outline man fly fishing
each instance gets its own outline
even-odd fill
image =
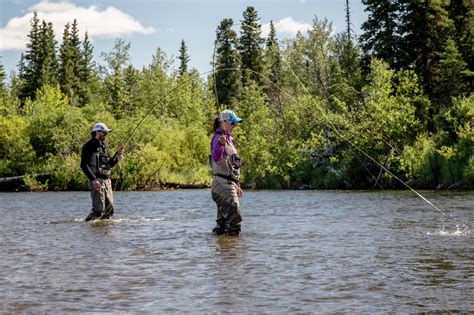
[[[85,221],[110,218],[114,214],[113,201],[113,191],[110,176],[111,169],[121,160],[123,159],[124,145],[121,145],[113,157],[111,157],[105,140],[108,133],[112,131],[103,123],[97,123],[92,127],[91,138],[82,148],[81,161],[81,169],[88,178],[88,186],[91,192],[92,204],[92,209]]]

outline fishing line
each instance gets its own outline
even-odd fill
[[[344,140],[350,144],[366,157],[373,162],[378,166],[388,173],[402,184],[435,209],[444,215],[447,214],[444,212],[410,186],[383,165],[373,158],[356,144],[351,141],[329,120],[325,112],[320,107],[316,102],[305,86],[286,61],[282,59],[288,67],[290,71],[297,80],[307,94],[309,95],[316,107],[325,119],[326,121],[336,133],[339,136]]]
[[[322,115],[325,120],[338,136],[351,145],[358,151],[386,172],[419,197],[433,208],[444,215],[447,214],[429,200],[414,189],[404,181],[372,157],[356,144],[346,137],[331,121],[327,116],[325,112],[317,103],[311,94],[287,61],[286,62],[285,58],[281,58],[290,71],[304,91],[311,99],[313,103]],[[219,39],[219,38],[215,40],[213,56],[213,71],[215,95],[217,104],[219,106],[217,95],[217,87],[215,77],[215,63],[216,45]],[[246,71],[250,71],[266,79],[266,80],[280,91],[286,93],[282,89],[271,82],[271,80],[262,74],[250,69],[245,69]],[[314,116],[313,112],[305,106],[302,107]],[[278,47],[278,43],[272,40],[273,46]],[[245,26],[255,30],[259,30],[247,25]],[[280,50],[278,49],[278,53],[283,57]],[[293,98],[295,97],[291,96],[289,97]],[[297,103],[302,104],[297,101]]]
[[[191,75],[188,79],[184,80],[181,84],[179,84],[170,90],[161,97],[153,107],[149,110],[145,114],[139,121],[135,126],[133,130],[130,133],[126,140],[123,144],[125,146],[130,140],[134,134],[149,115],[152,114],[155,109],[165,101],[167,97],[183,86],[187,84],[193,80],[195,76]],[[198,77],[211,73],[214,70],[211,70],[201,73],[198,74]],[[123,176],[120,177],[122,178],[121,185],[121,190],[123,190]],[[117,184],[117,180],[114,186],[114,191],[115,189]],[[122,169],[121,175],[123,175],[123,171]]]
[[[388,169],[372,157],[356,144],[351,141],[330,120],[325,112],[317,103],[314,98],[286,60],[284,58],[280,59],[283,61],[304,91],[311,99],[313,103],[322,115],[325,120],[338,136],[355,148],[359,152],[370,160],[394,178],[428,204],[442,214],[445,215],[447,214],[410,186]],[[169,91],[157,101],[157,103],[141,118],[127,138],[124,145],[128,143],[136,131],[144,121],[166,98],[184,85],[190,83],[188,82],[195,78],[192,76]],[[220,105],[217,95],[216,73],[223,71],[240,71],[241,69],[237,67],[216,69],[215,68],[216,46],[219,38],[215,40],[212,64],[212,69],[202,73],[198,73],[198,77],[212,73],[217,109]],[[295,97],[291,95],[275,84],[266,76],[250,69],[244,69],[262,77],[271,85],[291,98],[295,100],[296,103],[301,104]],[[314,115],[313,111],[309,110],[306,106],[303,106],[305,110]],[[281,57],[283,57],[280,50],[277,50]],[[277,44],[273,41],[271,42],[278,48]],[[122,181],[122,190],[123,188],[123,179]]]

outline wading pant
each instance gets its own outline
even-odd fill
[[[107,219],[111,217],[114,213],[113,202],[113,194],[111,182],[111,179],[102,179],[98,178],[101,184],[101,187],[99,191],[95,190],[93,183],[93,181],[89,181],[89,189],[91,190],[92,208],[91,212],[85,220],[87,221],[91,220],[102,219]]]
[[[240,206],[237,194],[237,184],[220,177],[215,176],[212,183],[211,194],[212,192],[212,199],[217,203],[217,224],[213,232],[218,235],[223,234],[238,235],[240,232],[242,219],[240,211]]]

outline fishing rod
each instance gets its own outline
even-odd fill
[[[446,215],[446,213],[417,191],[383,165],[367,153],[361,148],[347,137],[335,126],[327,116],[325,112],[317,103],[314,98],[300,79],[288,62],[283,58],[281,58],[290,71],[290,72],[296,79],[298,83],[303,89],[306,94],[310,97],[313,103],[322,115],[325,120],[338,136],[351,145],[358,151],[398,181],[405,187],[414,193],[433,208],[444,215]],[[215,91],[217,105],[219,106],[217,94],[217,86],[215,76],[215,63],[216,45],[219,39],[216,39],[214,46],[213,59],[212,67],[213,66],[214,87]],[[262,74],[250,69],[245,69],[246,71],[250,71],[265,78],[271,84],[279,90],[284,91],[278,86],[277,86],[267,77]],[[274,46],[278,48],[278,44],[272,39],[271,41]],[[245,26],[258,31],[260,30],[246,24]],[[311,114],[313,114],[313,112],[304,106],[302,107]],[[281,52],[278,50],[280,57],[282,57]],[[229,30],[227,28],[224,32]]]
[[[333,124],[324,111],[315,101],[307,89],[286,61],[284,61],[292,73],[296,78],[306,93],[310,95],[311,99],[327,122],[336,133],[339,136],[353,146],[358,151],[384,170],[411,191],[432,207],[444,215],[447,214],[410,186],[388,169],[372,157],[356,144],[351,141]],[[141,119],[132,131],[126,140],[124,145],[128,143],[136,131],[146,118],[168,97],[178,89],[191,81],[194,77],[189,78],[169,91],[157,101],[157,102]],[[285,91],[274,83],[267,76],[247,68],[246,70],[262,77],[270,84],[281,92],[282,92],[297,103],[300,103],[294,96]],[[215,77],[215,72],[234,71],[241,69],[236,67],[232,67],[230,68],[213,69],[205,72],[198,73],[199,77],[212,73]],[[311,114],[313,112],[304,107]],[[214,83],[216,88],[215,81]]]
[[[430,201],[419,193],[404,181],[397,176],[383,165],[372,157],[356,144],[349,140],[331,121],[327,116],[325,112],[319,106],[315,106],[320,112],[334,131],[336,132],[336,134],[353,146],[357,151],[361,153],[378,166],[382,169],[388,173],[402,184],[435,209],[444,215],[446,215],[446,213],[436,206]],[[283,60],[292,74],[305,91],[310,97],[313,100],[314,104],[317,104],[313,97],[309,92],[306,87],[286,61],[287,60]]]
[[[298,83],[303,89],[306,94],[309,95],[313,103],[319,111],[325,120],[336,134],[362,154],[390,175],[432,207],[444,215],[447,214],[414,189],[404,181],[375,159],[354,143],[341,131],[332,123],[325,112],[317,103],[314,98],[286,60],[283,57],[282,60],[296,79]],[[146,118],[170,95],[194,78],[191,77],[175,87],[159,99],[155,105],[144,115],[129,135],[124,144],[124,145],[128,143],[136,131]],[[216,73],[223,71],[238,71],[242,69],[236,67],[215,69],[215,64],[216,48],[219,37],[215,42],[214,46],[212,68],[211,70],[202,73],[198,73],[198,77],[212,73],[217,109],[220,105],[217,95]],[[266,76],[251,69],[245,69],[245,70],[262,77],[277,89],[296,101],[296,103],[301,103],[291,95],[275,84]],[[312,111],[305,107],[303,108],[313,115]],[[278,48],[276,41],[271,42]],[[278,49],[278,51],[281,57],[281,53]],[[252,27],[247,25],[246,27]]]

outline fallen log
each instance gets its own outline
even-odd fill
[[[38,181],[44,183],[49,177],[51,173],[38,173],[36,174],[26,174],[21,176],[5,177],[0,178],[0,191],[27,191],[31,189],[25,183],[25,178],[29,178],[32,177]]]

